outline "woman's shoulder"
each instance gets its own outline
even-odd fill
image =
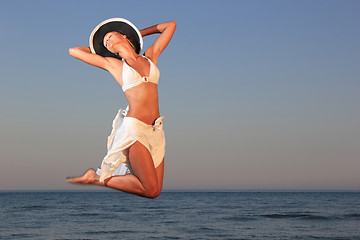
[[[157,64],[158,56],[156,56],[153,52],[152,54],[151,49],[149,52],[149,48],[143,55],[145,57],[149,60],[156,66]]]
[[[109,65],[108,65],[106,70],[111,74],[120,85],[121,87],[122,85],[122,79],[123,65],[124,65],[123,61],[115,58],[110,57],[106,57],[108,61]]]
[[[111,57],[106,57],[106,59],[107,59],[109,63],[109,64],[108,68],[109,67],[108,71],[114,70],[118,69],[116,70],[121,70],[123,66],[123,61],[119,59]]]

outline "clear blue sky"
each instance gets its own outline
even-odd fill
[[[167,142],[164,185],[166,189],[182,188],[271,189],[360,189],[360,67],[360,1],[341,0],[293,1],[230,1],[161,1],[49,1],[1,0],[0,8],[0,190],[39,189],[89,189],[82,186],[76,186],[65,183],[65,177],[82,174],[86,169],[98,167],[106,152],[106,139],[111,129],[111,123],[118,109],[127,105],[124,95],[109,73],[76,60],[68,55],[68,47],[87,46],[90,33],[99,22],[112,17],[122,17],[130,20],[140,29],[165,21],[176,20],[178,27],[173,39],[157,63],[161,72],[159,89],[161,114],[165,116],[165,126]],[[149,46],[155,38],[145,37],[145,47]]]

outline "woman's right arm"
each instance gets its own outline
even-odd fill
[[[70,48],[69,50],[69,54],[74,57],[91,65],[101,68],[105,70],[109,70],[109,67],[110,63],[106,58],[96,54],[91,53],[90,48],[88,47],[77,47],[73,48]]]

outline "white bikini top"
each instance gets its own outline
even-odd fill
[[[145,77],[143,77],[134,69],[130,66],[123,60],[123,73],[122,71],[123,84],[122,89],[124,92],[128,89],[132,88],[144,82],[149,82],[153,83],[158,84],[160,73],[156,65],[152,63],[150,59],[145,56],[142,57],[146,58],[150,63],[150,69],[149,76]]]

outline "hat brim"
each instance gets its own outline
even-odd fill
[[[134,46],[137,54],[141,53],[143,45],[143,40],[141,35],[138,29],[129,21],[125,19],[121,18],[112,18],[104,21],[95,27],[90,36],[89,41],[90,49],[92,53],[95,53],[104,57],[113,57],[121,60],[121,57],[109,51],[103,44],[103,40],[105,35],[109,32],[115,31],[127,36],[127,37]]]

